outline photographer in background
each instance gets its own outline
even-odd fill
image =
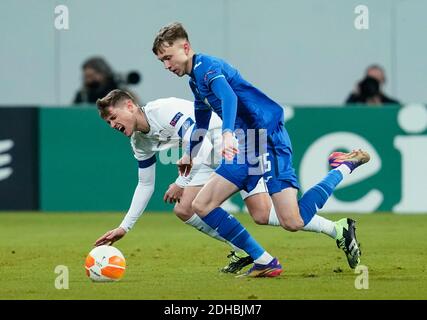
[[[367,68],[365,76],[363,80],[358,83],[355,89],[349,96],[346,101],[347,104],[355,103],[364,104],[376,105],[389,104],[400,104],[398,101],[385,95],[382,91],[382,87],[385,83],[385,73],[382,67],[378,65],[372,65]]]
[[[82,67],[83,75],[83,87],[77,92],[73,102],[76,104],[95,104],[98,98],[101,98],[105,96],[111,91],[115,89],[120,89],[130,91],[123,85],[130,84],[138,84],[141,78],[137,72],[130,72],[124,79],[114,72],[107,62],[101,57],[91,57],[83,63]],[[134,93],[131,94],[136,97]]]

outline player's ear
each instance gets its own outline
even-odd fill
[[[190,45],[188,41],[185,41],[183,45],[184,50],[185,54],[188,54],[190,50]]]
[[[127,109],[130,111],[133,109],[133,105],[132,100],[128,99],[126,102]]]

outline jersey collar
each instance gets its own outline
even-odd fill
[[[195,79],[194,70],[195,64],[196,66],[197,54],[194,54],[192,58],[192,69],[190,75],[190,76],[194,81]]]

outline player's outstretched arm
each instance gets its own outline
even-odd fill
[[[110,244],[122,238],[134,225],[144,211],[154,191],[155,183],[155,162],[148,167],[138,169],[138,184],[135,190],[129,210],[118,228],[109,231],[95,241],[95,247],[104,244]]]

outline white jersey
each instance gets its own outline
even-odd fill
[[[144,160],[148,165],[157,152],[162,151],[181,146],[181,142],[185,139],[188,141],[195,121],[194,114],[194,103],[187,100],[172,97],[156,100],[148,103],[143,109],[148,121],[150,128],[149,133],[134,132],[130,140],[135,158],[140,162],[140,166],[144,167]],[[217,138],[216,141],[221,141],[221,135],[222,121],[216,114],[212,113],[209,129],[209,133]]]
[[[138,161],[138,184],[135,190],[131,205],[120,226],[127,231],[131,229],[145,209],[154,191],[155,179],[155,165],[157,152],[180,146],[185,137],[189,140],[194,123],[194,103],[189,101],[172,97],[170,98],[159,99],[148,103],[142,108],[147,118],[150,129],[148,133],[134,132],[131,137],[130,141],[135,157]],[[198,184],[204,184],[213,170],[206,165],[202,165],[197,168],[193,167],[188,177],[178,176],[176,183],[182,187],[188,185],[192,182]],[[222,137],[221,131],[222,125],[221,119],[217,116],[212,116],[210,123],[209,134],[216,137],[215,141],[221,141]],[[209,145],[209,140],[205,139],[207,143],[203,142],[201,150],[205,149],[205,145]],[[210,144],[210,149],[206,148],[209,156],[213,144]],[[206,157],[204,151],[202,157]]]
[[[148,133],[134,132],[130,139],[135,158],[138,160],[138,184],[135,190],[130,207],[120,226],[127,232],[132,228],[145,209],[154,191],[156,153],[162,151],[181,146],[189,141],[194,123],[194,103],[189,101],[172,97],[152,101],[142,108],[147,118],[150,129]],[[219,162],[216,160],[222,158],[219,151],[222,143],[222,121],[216,114],[212,113],[208,132],[205,137],[196,158],[193,159],[193,167],[188,177],[178,176],[175,183],[181,187],[190,186],[199,186],[205,184]],[[254,190],[253,194],[261,191]]]

